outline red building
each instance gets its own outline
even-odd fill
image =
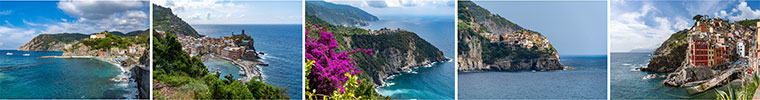
[[[701,40],[696,40],[692,39],[690,42],[690,45],[689,45],[691,49],[689,51],[689,56],[690,64],[693,66],[701,67],[702,66],[709,66],[709,43],[705,41]]]

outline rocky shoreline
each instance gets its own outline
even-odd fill
[[[398,71],[392,72],[389,74],[384,75],[378,83],[380,83],[379,85],[375,85],[375,90],[377,91],[378,88],[385,87],[393,85],[394,84],[387,84],[386,81],[392,79],[397,76],[403,74],[408,73],[412,73],[416,74],[417,73],[413,70],[415,69],[419,69],[421,67],[432,67],[432,65],[436,63],[451,62],[451,59],[449,58],[445,58],[449,60],[430,62],[425,62],[418,64],[414,65],[414,67],[406,67],[401,69],[401,72]]]
[[[261,77],[258,81],[264,81],[263,78],[263,76],[261,68],[258,67],[258,65],[268,65],[261,61],[256,60],[254,61],[246,60],[236,61],[225,57],[221,57],[213,56],[205,59],[215,59],[226,60],[231,62],[235,65],[239,67],[241,70],[245,71],[246,76],[245,78],[237,79],[245,83],[246,83],[251,80],[253,80],[256,76]]]

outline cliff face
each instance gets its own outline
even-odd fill
[[[345,26],[365,26],[369,25],[369,21],[377,21],[378,19],[377,17],[362,10],[358,8],[347,5],[336,4],[328,2],[322,1],[307,1],[305,5],[307,12],[306,14],[315,16],[329,23],[334,25]]]
[[[415,33],[404,30],[392,30],[388,29],[374,30],[368,30],[360,28],[339,26],[330,24],[315,16],[311,15],[307,15],[306,18],[307,27],[311,27],[317,24],[321,26],[326,26],[327,30],[331,32],[340,46],[338,47],[340,51],[347,51],[359,49],[373,49],[374,54],[370,55],[362,54],[355,54],[352,56],[358,59],[354,61],[362,72],[360,76],[362,79],[366,79],[376,84],[375,86],[379,86],[383,85],[383,81],[390,76],[411,70],[412,68],[419,67],[436,62],[440,62],[450,60],[446,58],[440,50],[428,42],[421,38]],[[306,13],[314,13],[309,11],[308,9]]]
[[[67,48],[71,47],[74,44],[78,43],[80,39],[88,38],[90,36],[88,35],[77,33],[62,33],[60,34],[41,34],[37,36],[23,46],[19,47],[18,50],[21,51],[62,51]]]
[[[691,28],[682,30],[673,34],[652,53],[657,56],[650,58],[649,64],[644,68],[638,68],[642,71],[667,73],[662,82],[663,85],[677,87],[688,88],[688,93],[693,94],[705,92],[713,88],[725,85],[729,82],[733,82],[746,79],[744,76],[747,76],[746,70],[750,70],[748,66],[740,63],[735,63],[738,61],[747,61],[747,59],[741,57],[737,51],[740,43],[747,45],[755,45],[757,41],[745,41],[755,39],[756,28],[749,28],[757,26],[745,26],[747,22],[753,20],[738,21],[734,23],[730,23],[719,18],[708,18],[705,16],[698,15],[694,17],[696,21]],[[725,49],[726,52],[713,53],[713,55],[708,54],[710,58],[708,60],[711,64],[695,66],[690,64],[688,54],[690,51],[689,43],[690,39],[700,39],[708,43],[707,47],[711,50],[718,50]],[[753,47],[746,47],[744,53],[751,54],[753,53],[746,49],[757,49]]]
[[[646,68],[641,68],[640,71],[657,72],[672,72],[682,66],[682,64],[687,63],[683,60],[686,58],[687,49],[688,45],[688,41],[686,41],[686,38],[688,30],[682,30],[678,32],[671,35],[671,37],[661,44],[661,46],[656,49],[653,53],[656,57],[651,58],[649,63]]]
[[[458,46],[459,50],[457,59],[458,65],[457,67],[459,71],[510,71],[533,70],[545,71],[548,70],[561,70],[565,68],[560,62],[558,54],[554,48],[549,44],[548,39],[537,32],[531,31],[523,28],[518,25],[512,23],[499,15],[492,14],[487,10],[482,8],[470,1],[459,1],[458,12]]]
[[[375,84],[381,85],[386,78],[398,73],[410,71],[413,68],[422,66],[436,62],[449,61],[438,48],[436,48],[431,44],[418,36],[414,33],[406,31],[397,32],[386,34],[375,34],[353,35],[345,36],[351,39],[343,43],[348,44],[349,50],[358,48],[367,49],[372,49],[378,52],[371,55],[356,55],[357,59],[357,63],[363,72],[367,74]]]

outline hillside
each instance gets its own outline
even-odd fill
[[[469,24],[473,25],[473,29],[485,30],[490,33],[495,35],[508,34],[513,33],[520,30],[524,30],[524,28],[518,25],[513,23],[505,18],[497,14],[493,14],[486,9],[481,7],[474,3],[470,1],[459,1],[458,12],[458,19],[465,21]]]
[[[74,43],[78,43],[80,39],[89,38],[89,35],[87,35],[79,33],[61,33],[59,34],[41,34],[37,36],[30,41],[25,44],[25,45],[18,48],[19,51],[62,51],[66,48],[71,46]]]
[[[729,23],[719,18],[709,19],[699,20],[692,25],[695,25],[688,29],[684,29],[672,34],[669,38],[662,43],[652,54],[657,56],[650,59],[649,64],[644,68],[639,69],[643,71],[654,72],[672,72],[676,71],[681,67],[685,67],[687,62],[685,60],[687,56],[688,50],[688,38],[689,34],[695,32],[700,31],[698,25],[706,23],[720,23],[713,25],[707,25],[705,29],[714,28],[716,33],[729,37],[723,37],[725,41],[725,45],[732,46],[730,45],[735,45],[736,41],[734,40],[741,39],[748,40],[746,39],[753,36],[751,35],[745,35],[753,32],[752,27],[756,27],[756,24],[760,19],[752,19],[737,21],[733,23]],[[727,35],[727,33],[744,33],[743,37],[737,37],[743,34],[733,34]],[[730,57],[729,61],[732,61],[732,59],[737,59],[734,57]],[[752,42],[748,42],[747,45],[753,44]],[[730,37],[731,36],[738,36],[736,37]],[[730,49],[735,49],[733,48],[727,48]],[[734,50],[728,50],[731,51],[736,51]]]
[[[377,17],[362,10],[358,8],[347,5],[337,4],[327,2],[323,1],[307,1],[305,5],[306,7],[306,14],[315,16],[329,23],[334,25],[347,26],[364,26],[369,25],[369,21],[377,21],[378,19]]]
[[[176,35],[181,35],[197,37],[202,37],[195,29],[180,18],[178,17],[174,14],[173,13],[171,9],[160,6],[153,4],[153,28],[154,30],[163,31],[168,33],[172,33]]]
[[[65,49],[69,48],[81,42],[81,40],[91,37],[89,34],[73,33],[59,33],[57,34],[41,34],[37,36],[23,46],[19,47],[18,50],[23,51],[65,51]],[[145,39],[138,41],[128,41],[133,43],[136,42],[147,42],[147,39],[150,34],[148,33],[148,29],[144,30],[140,30],[129,32],[125,34],[121,32],[117,31],[106,32],[109,34],[112,34],[118,36],[138,36]],[[99,34],[97,33],[91,33],[94,34]]]
[[[441,51],[428,42],[421,38],[415,33],[404,30],[391,30],[387,29],[375,30],[368,30],[359,28],[338,26],[329,24],[325,25],[326,22],[314,16],[307,15],[306,20],[307,27],[312,27],[309,29],[316,29],[315,25],[323,26],[332,33],[337,42],[340,46],[338,47],[340,51],[347,51],[359,49],[373,49],[375,54],[369,55],[352,55],[358,60],[355,60],[361,72],[360,77],[371,81],[377,85],[374,86],[380,86],[384,85],[384,79],[392,75],[401,73],[401,72],[410,70],[412,68],[421,66],[436,62],[446,61],[450,59],[445,57]],[[308,30],[312,32],[317,30]],[[317,36],[309,36],[312,37],[319,37]]]
[[[565,68],[559,61],[559,57],[557,52],[544,36],[537,32],[525,29],[515,24],[496,14],[492,14],[487,10],[470,1],[459,1],[457,25],[458,29],[458,46],[457,67],[459,71],[485,71],[489,70],[496,71],[510,71],[533,70],[545,71],[546,70],[560,70]]]

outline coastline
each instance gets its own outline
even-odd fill
[[[246,83],[251,80],[255,78],[253,77],[259,76],[261,77],[259,81],[264,81],[263,79],[264,76],[262,70],[257,65],[262,63],[264,62],[258,61],[250,61],[246,60],[236,61],[229,58],[223,57],[213,56],[205,59],[217,59],[224,60],[232,62],[232,64],[238,66],[241,70],[245,71],[246,77],[238,79],[236,80],[239,80],[245,83]]]
[[[413,71],[422,67],[432,67],[432,65],[441,62],[451,62],[452,60],[448,58],[446,58],[450,60],[448,60],[432,62],[427,62],[422,64],[418,64],[412,67],[410,67],[407,69],[402,70],[402,72],[400,73],[394,73],[386,75],[381,81],[379,86],[374,86],[374,90],[379,93],[378,90],[379,88],[388,87],[394,85],[396,84],[394,83],[389,84],[385,82],[396,77],[403,74],[409,74],[409,73],[413,74],[417,74],[417,72],[415,71]]]
[[[107,63],[112,65],[117,68],[119,68],[120,71],[118,75],[110,79],[110,81],[115,82],[118,87],[128,88],[124,90],[128,92],[123,96],[128,99],[132,99],[139,98],[139,90],[136,86],[136,80],[138,80],[131,77],[133,73],[127,70],[132,68],[137,65],[127,65],[126,67],[119,64],[117,62],[101,56],[41,56],[43,57],[38,57],[38,59],[46,59],[50,58],[63,59],[92,59]],[[134,88],[130,87],[131,83],[135,83]]]

